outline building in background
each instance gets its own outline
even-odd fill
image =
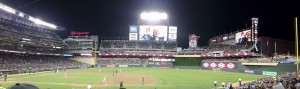
[[[89,35],[89,32],[77,32],[73,31],[69,33],[72,35],[67,38],[63,40],[67,45],[68,43],[68,50],[69,50],[68,52],[75,55],[87,56],[91,56],[95,55],[96,50],[98,49],[99,39],[97,35]]]

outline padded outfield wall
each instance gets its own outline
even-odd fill
[[[284,74],[288,72],[292,72],[296,71],[296,64],[279,64],[276,66],[243,66],[240,62],[238,65],[238,70],[239,72],[243,72],[243,73],[247,71],[247,72],[251,71],[255,74],[264,74],[261,72],[265,71],[272,72],[277,72],[277,74]]]
[[[175,59],[174,68],[187,69],[200,69],[201,65],[201,61],[203,60],[198,57],[176,57]]]
[[[296,71],[296,65],[294,64],[279,64],[276,66],[257,65],[250,65],[252,66],[246,65],[242,65],[242,63],[240,62],[234,62],[233,64],[237,65],[234,67],[236,68],[214,68],[217,70],[225,71],[236,72],[245,73],[254,74],[265,75],[263,74],[267,72],[270,73],[276,73],[277,75],[282,74],[288,73]],[[209,70],[213,70],[212,69],[211,67],[207,67],[207,66],[211,66],[212,65],[208,64],[205,65],[206,62],[203,62],[201,66],[201,69]],[[228,65],[228,62],[212,61],[206,63],[215,63],[217,67],[218,65],[218,64],[222,63],[226,65],[227,63]]]
[[[217,68],[217,70],[225,71],[236,72],[245,73],[256,74],[263,75],[263,72],[275,72],[279,75],[280,74],[284,74],[289,72],[293,72],[296,71],[296,65],[294,64],[279,64],[276,66],[246,66],[241,64],[243,63],[239,62],[235,62],[232,64],[235,64],[235,68]],[[198,57],[176,57],[175,59],[174,68],[187,69],[200,69],[212,70],[212,68],[204,68],[203,66],[202,59]],[[229,63],[225,62],[224,62],[225,65]],[[300,70],[300,67],[299,68]]]

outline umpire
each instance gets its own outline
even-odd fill
[[[123,89],[123,81],[121,81],[120,84],[120,89]]]

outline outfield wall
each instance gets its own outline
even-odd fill
[[[201,67],[201,62],[202,60],[198,57],[177,57],[175,58],[174,67],[172,68],[187,69],[200,69]]]
[[[273,66],[259,65],[242,65],[242,63],[240,62],[235,62],[236,67],[234,68],[214,68],[214,70],[227,71],[234,72],[247,73],[252,74],[267,75],[266,72],[271,73],[276,73],[277,75],[282,74],[284,74],[288,72],[292,72],[296,71],[296,65],[294,64],[277,64],[277,66]],[[213,70],[212,69],[211,67],[203,67],[208,65],[202,65],[201,64],[201,69],[209,70]],[[213,61],[210,61],[216,63],[218,66],[217,62]],[[226,62],[222,62],[225,64],[226,64]]]
[[[239,62],[238,69],[239,72],[243,72],[244,74],[245,70],[249,72],[249,71],[253,71],[254,74],[262,74],[262,71],[264,71],[277,72],[277,74],[283,74],[288,72],[292,72],[296,71],[296,65],[294,64],[279,64],[276,66],[244,66],[240,63]]]
[[[200,66],[201,65],[201,61],[203,61],[198,57],[176,57],[175,60],[174,66]]]
[[[70,60],[72,60],[85,63],[93,65],[97,64],[96,63],[96,58],[94,57],[85,57],[87,58],[83,57],[73,57],[75,58],[70,58]]]

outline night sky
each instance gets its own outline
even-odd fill
[[[68,36],[70,31],[87,31],[94,35],[99,35],[99,37],[128,37],[128,33],[129,25],[137,24],[139,16],[142,11],[159,11],[168,13],[168,18],[170,22],[170,25],[178,26],[178,42],[181,47],[187,48],[188,44],[188,34],[195,34],[200,36],[199,42],[200,46],[207,45],[208,39],[216,35],[227,33],[231,31],[235,31],[238,29],[245,28],[246,23],[248,27],[252,25],[250,19],[253,17],[259,17],[259,35],[289,40],[294,40],[294,17],[300,16],[300,11],[299,7],[300,3],[296,1],[282,0],[284,1],[272,0],[37,0],[39,1],[31,0],[0,0],[3,3],[13,8],[17,8],[20,11],[48,22],[53,23],[59,26],[66,28],[66,30],[56,32],[60,37],[65,38]],[[26,5],[31,2],[33,3]]]

